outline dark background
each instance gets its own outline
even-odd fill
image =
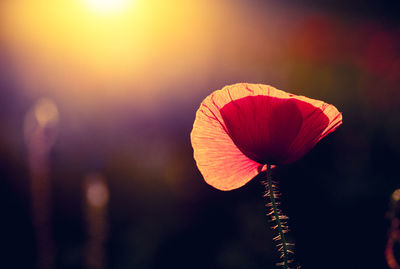
[[[283,212],[290,217],[291,235],[295,241],[297,261],[305,268],[388,268],[384,256],[389,220],[385,218],[391,193],[400,186],[398,171],[400,147],[400,4],[396,1],[295,1],[283,1],[278,5],[271,1],[203,1],[195,20],[191,21],[186,17],[174,17],[176,23],[166,26],[171,33],[176,30],[179,34],[162,34],[163,27],[152,27],[148,43],[136,52],[146,52],[140,62],[133,64],[135,71],[125,70],[128,80],[113,76],[106,80],[107,68],[92,73],[88,83],[79,81],[80,89],[64,87],[66,79],[78,81],[78,77],[62,57],[42,60],[47,51],[35,48],[46,37],[29,38],[27,33],[46,32],[50,38],[55,30],[28,28],[28,22],[17,27],[13,19],[25,13],[9,9],[9,1],[3,1],[2,10],[4,21],[0,34],[0,258],[0,268],[36,268],[37,248],[31,217],[31,196],[27,149],[23,131],[25,116],[39,98],[48,96],[57,104],[60,114],[56,140],[50,153],[51,203],[52,235],[56,251],[54,268],[84,268],[86,239],[83,179],[89,172],[100,172],[106,179],[110,195],[108,210],[108,233],[105,248],[106,268],[272,268],[277,259],[262,197],[263,188],[257,177],[242,188],[228,192],[218,191],[205,183],[194,161],[189,137],[196,111],[201,101],[212,91],[237,82],[265,83],[286,91],[322,100],[335,105],[343,114],[343,124],[337,131],[325,138],[309,153],[296,163],[276,168],[272,175],[280,182]],[[57,61],[58,67],[63,75],[51,82],[53,61]],[[171,1],[168,10],[187,7],[179,1]],[[93,64],[81,72],[83,81],[97,64]],[[89,52],[83,52],[68,60],[78,62]],[[112,73],[120,63],[114,60],[109,68]],[[107,61],[112,58],[92,58],[88,57],[85,61],[96,59]],[[93,85],[101,85],[98,91],[92,91]],[[161,2],[153,1],[155,6],[164,7]],[[69,48],[66,44],[57,54]],[[117,87],[128,88],[118,93]],[[33,76],[25,75],[36,70]]]

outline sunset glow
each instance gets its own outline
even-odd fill
[[[122,100],[141,100],[140,105],[145,100],[151,101],[165,86],[193,68],[201,68],[205,65],[206,57],[211,47],[213,31],[208,30],[214,19],[212,13],[207,13],[207,6],[200,1],[188,1],[174,0],[167,3],[163,1],[115,0],[56,0],[50,2],[46,0],[7,1],[1,13],[4,28],[5,46],[7,47],[18,77],[19,88],[34,96],[51,94],[58,96],[60,100],[74,102],[73,107],[95,106],[92,97],[110,103],[118,103]],[[146,91],[138,91],[136,85],[146,85]]]
[[[120,12],[127,8],[131,1],[127,0],[86,0],[88,7],[97,12],[105,14],[108,14]]]

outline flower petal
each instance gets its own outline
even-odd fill
[[[305,102],[298,102],[299,108],[302,113],[303,123],[301,128],[297,136],[294,140],[290,148],[291,154],[284,163],[290,163],[295,161],[302,157],[310,150],[323,138],[333,131],[342,124],[342,114],[332,105],[322,102],[324,101],[315,100],[301,96],[297,99]],[[304,104],[310,104],[313,106],[306,105]]]
[[[226,132],[226,128],[219,111],[219,107],[212,98],[214,96],[209,96],[203,102],[196,114],[196,117],[191,134],[191,139],[194,152],[194,157],[198,167],[206,182],[217,189],[226,191],[235,189],[241,187],[249,181],[265,168],[263,165],[252,160],[247,157],[240,151]]]

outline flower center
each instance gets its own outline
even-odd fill
[[[259,95],[261,96],[250,96],[232,101],[223,107],[220,111],[226,127],[228,134],[232,139],[235,144],[246,156],[255,161],[264,164],[280,164],[289,162],[293,159],[296,159],[307,152],[310,147],[305,146],[313,142],[321,133],[327,125],[329,121],[319,108],[300,100],[292,98],[279,98]],[[308,119],[313,114],[317,115],[319,124],[316,126],[310,126],[309,130],[304,130],[304,121]],[[300,138],[305,141],[295,141]]]

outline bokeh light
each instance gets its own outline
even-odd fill
[[[109,197],[109,192],[106,185],[103,177],[99,174],[89,174],[86,179],[86,198],[89,205],[95,207],[99,207],[99,208],[103,207],[107,204]]]
[[[105,178],[101,173],[97,172],[95,173],[88,173],[84,179],[85,205],[84,217],[86,220],[86,230],[87,236],[85,254],[85,258],[86,268],[91,269],[101,269],[106,268],[106,258],[105,246],[107,242],[109,221],[108,216],[108,208],[109,192]]]
[[[400,189],[398,189],[394,191],[392,195],[392,198],[394,202],[396,202],[400,201]]]
[[[43,98],[39,100],[38,100],[35,106],[34,111],[37,120],[39,125],[43,128],[47,126],[56,124],[58,121],[59,117],[59,113],[57,107],[53,101],[51,99],[47,98]]]
[[[38,256],[37,263],[38,269],[49,269],[53,268],[55,260],[54,255],[55,250],[52,232],[52,181],[50,177],[51,171],[51,167],[50,156],[52,147],[55,141],[58,129],[59,117],[58,109],[56,105],[50,98],[45,97],[39,99],[26,114],[23,129],[25,137],[27,157],[27,165],[29,168],[30,184],[31,210],[32,221],[35,231]]]

